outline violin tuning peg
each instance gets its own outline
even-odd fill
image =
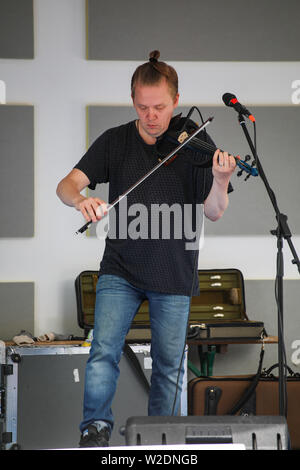
[[[250,173],[245,177],[244,181],[247,181],[248,179],[251,175]]]
[[[250,155],[246,155],[244,161],[246,162],[250,160],[251,158],[251,156]]]
[[[240,177],[242,174],[244,170],[241,170],[237,172],[237,176]]]

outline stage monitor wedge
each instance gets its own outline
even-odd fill
[[[160,416],[162,417],[137,417],[128,418],[126,425],[125,432],[126,444],[130,446],[135,446],[139,445],[143,446],[191,444],[244,444],[247,450],[288,450],[288,431],[285,418],[280,416],[194,416],[172,417]]]

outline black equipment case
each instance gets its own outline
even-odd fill
[[[246,314],[244,280],[241,271],[234,269],[199,270],[198,274],[200,290],[200,295],[192,298],[187,339],[226,339],[230,338],[249,339],[260,339],[264,334],[264,323],[259,321],[250,321]],[[94,310],[96,294],[96,286],[98,279],[98,271],[87,271],[80,272],[75,281],[78,325],[87,333],[94,326]],[[148,302],[143,301],[126,338],[127,342],[149,342],[151,338]]]

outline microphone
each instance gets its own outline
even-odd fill
[[[222,98],[225,105],[231,107],[233,107],[239,114],[246,115],[252,122],[256,122],[254,117],[247,108],[240,103],[237,99],[236,96],[230,93],[225,93]]]

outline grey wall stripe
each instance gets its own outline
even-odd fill
[[[1,161],[0,184],[0,201],[8,201],[0,206],[0,216],[1,220],[0,229],[0,237],[32,237],[34,234],[34,110],[33,106],[25,105],[0,105],[0,151]]]
[[[282,0],[254,0],[250,3],[245,0],[211,0],[207,2],[196,0],[188,0],[184,3],[179,0],[151,0],[153,1],[140,0],[105,2],[97,0],[87,0],[87,40],[88,58],[95,60],[147,60],[149,51],[159,48],[165,60],[192,61],[299,61],[300,25],[300,4],[298,0],[291,0],[283,6]]]
[[[33,6],[33,0],[0,0],[0,58],[23,59],[34,59],[34,29]]]
[[[1,300],[0,305],[0,340],[11,340],[13,336],[17,335],[21,330],[25,330],[34,333],[34,282],[0,282],[0,296]]]

